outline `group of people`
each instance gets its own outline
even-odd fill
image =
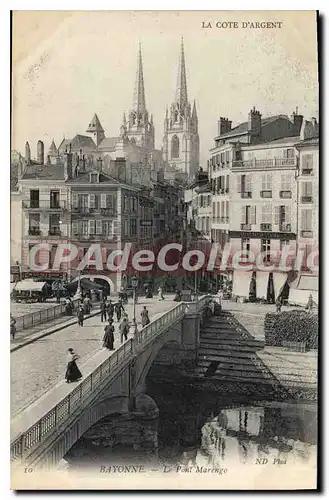
[[[121,300],[114,304],[113,304],[111,300],[107,301],[108,300],[104,299],[101,304],[101,322],[105,321],[108,316],[108,324],[104,327],[103,347],[104,347],[110,350],[114,350],[114,335],[113,316],[116,312],[117,321],[121,323],[119,323],[119,328],[121,335],[121,343],[123,340],[127,340],[130,326],[128,320],[128,316],[126,313]]]

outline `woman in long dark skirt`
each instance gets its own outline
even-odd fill
[[[76,360],[80,358],[79,357],[74,351],[71,347],[68,350],[68,362],[66,371],[65,376],[66,382],[68,383],[77,381],[82,378],[82,375],[76,363]]]
[[[114,328],[113,323],[111,319],[109,319],[109,324],[105,326],[104,332],[103,343],[103,347],[104,347],[110,350],[114,350]]]

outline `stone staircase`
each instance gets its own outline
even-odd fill
[[[273,385],[273,378],[259,358],[256,353],[264,348],[264,342],[254,339],[236,320],[229,312],[224,311],[218,316],[212,317],[206,324],[202,326],[200,334],[200,346],[198,350],[197,363],[194,369],[194,375],[202,378],[221,381],[250,383],[259,384],[269,384]]]

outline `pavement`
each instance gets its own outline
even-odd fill
[[[78,327],[76,318],[71,319],[74,323],[53,333],[49,332],[45,335],[38,333],[40,337],[11,352],[11,414],[15,416],[58,383],[63,380],[67,362],[67,350],[71,347],[80,355],[82,365],[93,355],[103,349],[102,344],[105,323],[101,323],[99,314],[86,320],[83,327]],[[136,306],[136,318],[140,328],[140,314],[144,304],[149,311],[150,319],[154,319],[178,303],[173,301],[174,296],[167,295],[164,301],[159,301],[155,298],[151,299],[140,298]],[[119,347],[121,342],[117,322],[115,322],[115,340],[114,347]],[[133,305],[129,304],[124,307],[131,321],[133,315]]]

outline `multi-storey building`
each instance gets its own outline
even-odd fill
[[[210,240],[212,235],[210,234],[212,213],[211,206],[211,189],[207,172],[203,172],[201,168],[195,176],[195,179],[189,184],[185,190],[185,202],[187,206],[187,225],[194,228]]]
[[[38,157],[39,162],[29,160],[19,184],[23,210],[23,226],[22,271],[26,273],[30,270],[30,250],[37,243],[50,244],[51,248],[45,247],[36,253],[35,260],[42,275],[66,275],[70,278],[77,277],[79,264],[92,244],[100,244],[102,264],[105,268],[110,253],[115,250],[124,250],[126,243],[131,243],[130,259],[127,263],[127,270],[125,274],[131,274],[131,258],[138,250],[145,249],[155,251],[159,242],[170,238],[174,231],[182,229],[182,215],[180,209],[180,188],[166,183],[163,179],[159,182],[150,178],[136,179],[132,174],[131,166],[121,157],[113,161],[112,170],[116,177],[99,170],[86,170],[83,157],[78,157],[68,150],[64,157],[64,162],[51,165],[42,164],[42,156]],[[57,248],[59,243],[73,244],[78,248],[78,253],[70,263],[63,263],[58,271],[53,271]],[[98,276],[103,274],[113,282],[116,289],[121,285],[122,273],[98,270],[95,258],[95,265],[90,265],[82,272]],[[161,211],[160,224],[157,219],[157,210]]]
[[[261,262],[279,264],[283,247],[295,256],[297,251],[296,240],[299,235],[298,225],[301,217],[299,206],[300,200],[298,184],[299,168],[299,151],[303,146],[299,147],[303,118],[296,110],[289,119],[285,114],[262,119],[261,114],[254,108],[249,112],[248,121],[232,129],[231,122],[226,118],[220,118],[218,125],[218,133],[208,166],[212,190],[212,240],[222,245],[229,242],[232,256],[242,251],[255,258],[248,262],[258,269],[256,275],[251,271],[235,271],[235,291],[237,295],[248,296],[251,277],[255,278],[257,296],[273,300],[282,289],[287,277],[286,273],[259,271]],[[304,203],[314,201],[308,196],[311,188],[308,184],[303,187],[305,194]],[[303,226],[308,226],[311,220],[309,212],[303,212]],[[232,269],[233,262],[229,260],[227,268]],[[294,259],[288,258],[287,266]],[[304,232],[305,237],[312,235]]]
[[[318,250],[319,234],[318,235],[319,225],[319,126],[314,118],[312,122],[304,121],[301,131],[300,140],[296,145],[299,155],[299,167],[297,181],[298,202],[297,223],[297,249],[301,250],[305,249],[305,259],[310,253]]]

